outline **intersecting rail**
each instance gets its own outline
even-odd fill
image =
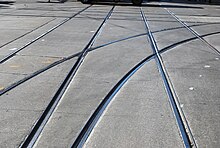
[[[162,59],[158,48],[155,40],[151,31],[146,17],[141,7],[141,15],[143,19],[146,29],[153,53],[155,54],[155,58],[158,68],[160,71],[165,87],[166,90],[168,95],[171,106],[173,111],[179,128],[184,144],[186,148],[188,148],[192,147],[192,143],[188,134],[186,130],[186,127],[189,128],[187,125],[184,125],[184,119],[181,115],[181,111],[179,107],[178,108],[178,103],[175,98],[174,95],[172,87],[168,77],[167,74],[165,67],[164,67]]]
[[[0,60],[0,64],[1,64],[12,58],[14,56],[19,52],[21,51],[32,44],[45,36],[56,29],[64,24],[75,17],[80,14],[84,11],[88,9],[88,8],[92,6],[90,5],[79,11],[75,14],[74,14],[70,17],[69,17],[62,21],[58,24],[48,30],[39,36],[27,43],[23,46],[19,48],[7,55],[1,59]],[[21,37],[23,37],[22,35]]]
[[[103,21],[95,33],[92,37],[89,42],[81,52],[77,60],[69,72],[65,79],[62,83],[58,90],[39,119],[34,126],[29,134],[20,146],[22,148],[31,147],[35,146],[34,145],[48,121],[53,113],[59,102],[64,95],[72,81],[77,71],[81,65],[89,50],[94,43],[96,39],[99,35],[107,21],[113,12],[114,6],[112,8],[104,19]]]

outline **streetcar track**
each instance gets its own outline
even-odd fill
[[[59,102],[67,90],[75,75],[78,69],[82,63],[88,52],[88,51],[94,43],[97,38],[101,32],[107,21],[110,17],[115,7],[116,6],[113,6],[95,33],[92,37],[88,44],[85,47],[80,54],[77,60],[71,69],[63,82],[60,86],[58,90],[48,105],[39,119],[35,124],[28,136],[25,139],[21,144],[20,147],[24,148],[29,147],[33,147],[38,138],[49,119],[50,118]]]
[[[77,18],[82,19],[89,18],[87,19],[96,20],[102,20],[104,18],[101,18],[101,14],[99,19],[96,15],[96,17],[94,16],[95,17],[91,17],[87,15],[81,15],[81,17],[77,17]]]
[[[102,112],[103,112],[112,99],[116,94],[119,90],[133,74],[137,71],[146,63],[155,58],[157,58],[156,53],[155,52],[154,54],[152,54],[147,57],[139,63],[126,74],[113,88],[108,94],[105,98],[108,98],[104,104],[103,102],[104,110],[103,107],[99,110],[103,110]],[[70,57],[64,58],[60,60],[53,63],[42,70],[43,71],[39,70],[36,72],[32,74],[34,74],[33,77],[51,68],[68,60],[73,58],[81,55],[82,53],[82,51],[71,56],[71,58]],[[90,48],[88,48],[88,52],[116,43],[127,40],[137,37],[139,37],[147,35],[147,33],[142,33],[144,34],[140,34],[128,37],[110,42],[96,47]],[[195,37],[191,37],[193,38],[186,39],[175,43],[164,48],[157,52],[159,55],[164,52],[177,46],[182,44],[199,38]],[[220,32],[216,32],[207,34],[199,36],[203,37],[220,33]],[[155,33],[165,31],[172,30],[175,28],[168,28],[170,29],[166,29],[155,31]],[[164,79],[166,79],[166,74],[164,74]],[[95,119],[93,120],[97,120],[96,123],[97,123],[99,119]],[[95,121],[91,121],[93,125]],[[174,29],[179,29],[183,27],[178,28],[178,27]],[[168,85],[173,85],[169,83],[168,83]],[[2,95],[0,90],[0,96]],[[82,140],[85,142],[86,140],[87,139]],[[75,147],[74,143],[72,147]],[[32,78],[31,76],[28,80]],[[87,138],[89,135],[88,133]],[[19,86],[21,84],[20,82]],[[98,115],[101,116],[103,115]],[[93,117],[96,118],[98,117]],[[91,129],[92,130],[94,127]],[[154,33],[153,31],[152,33]],[[161,69],[163,69],[162,67]],[[25,81],[27,81],[26,79]],[[100,114],[99,112],[98,114]],[[99,116],[98,118],[100,118]],[[172,91],[171,92],[172,94]]]
[[[102,105],[105,106],[105,109],[108,104],[111,100],[119,90],[133,74],[144,65],[144,64],[153,59],[156,58],[156,54],[154,53],[147,57],[139,63],[122,78],[114,87],[108,94],[105,98],[108,98],[106,102],[107,104]],[[130,39],[137,37],[144,36],[148,34],[146,33],[142,33],[144,34],[133,35],[135,36],[128,37],[114,41],[108,43],[92,48],[88,48],[88,50],[87,52],[93,51],[93,50],[101,48],[115,43]],[[80,56],[83,53],[81,52],[75,54],[70,58],[71,57],[64,58],[60,60],[53,63],[43,70],[42,71],[42,72],[38,71],[37,71],[33,77],[46,70],[51,68],[55,66],[68,60],[73,58],[74,57]],[[162,53],[168,50],[173,48],[178,45],[191,41],[195,39],[197,39],[197,37],[193,37],[173,44],[166,47],[159,51],[158,50],[158,54]],[[216,32],[214,33],[210,33],[205,35],[201,35],[201,37],[202,37],[206,36],[220,33],[220,32]],[[166,31],[170,29],[163,29],[165,30],[154,31],[157,32]],[[96,123],[99,119],[95,119],[93,120],[97,120]],[[31,79],[32,77],[31,77],[27,79]],[[0,92],[0,96],[2,95]],[[171,30],[174,29],[173,27]],[[174,28],[177,29],[179,28]],[[103,108],[103,110],[102,113],[104,110]],[[85,142],[86,138],[84,141]],[[74,148],[74,143],[73,146]],[[25,81],[27,81],[26,79]],[[110,101],[109,99],[110,97]],[[23,147],[22,145],[21,147]],[[88,135],[87,136],[88,138]]]
[[[25,36],[39,29],[48,24],[56,19],[55,17],[54,19],[50,20],[43,24],[33,29],[18,37],[0,46],[0,48],[1,48],[19,39],[20,39]]]
[[[208,23],[204,21],[205,22],[201,21],[187,21],[184,23]],[[172,21],[158,20],[149,20],[149,22],[152,21],[157,22],[155,21],[160,22],[172,22],[170,23],[175,22],[177,21]],[[220,22],[210,22],[213,23],[220,23]]]
[[[220,17],[218,16],[204,15],[198,15],[192,14],[188,15],[184,14],[177,14],[180,16],[184,16],[189,17],[190,16],[203,17],[205,16],[210,17]],[[160,15],[169,16],[169,14],[157,14],[155,15]],[[147,12],[148,15],[154,15],[156,14],[152,13]],[[162,6],[162,5],[161,4],[161,6]]]
[[[141,7],[141,15],[143,19],[146,29],[146,30],[148,33],[148,38],[150,42],[152,50],[155,55],[155,59],[157,64],[157,66],[161,74],[161,76],[163,80],[165,89],[166,89],[170,104],[172,109],[179,128],[182,139],[184,144],[186,148],[188,148],[192,147],[192,145],[196,146],[195,142],[190,129],[185,118],[184,119],[185,115],[184,116],[183,112],[179,106],[179,102],[176,97],[175,94],[175,92],[169,79],[169,77],[166,70],[164,65],[155,40],[151,31],[146,17]]]
[[[181,29],[185,27],[183,26],[181,27],[177,27],[167,28],[155,31],[152,31],[152,33],[156,33],[166,31],[172,30]],[[203,23],[201,24],[196,24],[188,26],[190,27],[196,27],[200,26],[211,25],[220,24],[220,23]]]
[[[93,113],[89,118],[84,126],[78,135],[72,146],[72,148],[80,148],[83,146],[93,130],[95,126],[98,122],[103,114],[108,105],[119,91],[122,86],[128,81],[130,77],[134,74],[144,65],[151,60],[156,58],[156,54],[155,53],[150,55],[136,65],[127,73],[121,78],[118,82],[110,91],[102,101]],[[178,42],[173,45],[168,46],[164,48],[159,51],[159,54],[165,52],[170,49],[180,44],[190,41],[194,39],[198,39],[195,37],[182,41]],[[189,128],[188,125],[187,128]],[[191,147],[191,145],[188,146]],[[184,114],[183,115],[185,118]],[[146,35],[145,33],[144,35]],[[93,49],[95,49],[94,47]],[[170,85],[172,85],[171,83]],[[195,144],[194,146],[196,146]]]
[[[46,9],[42,9],[41,7],[41,9],[27,8],[19,8],[16,10],[35,10],[33,11],[39,10],[40,11],[44,11],[49,12],[47,11],[52,12],[50,11],[54,12],[53,11],[58,12],[62,11],[60,12],[72,12],[72,10],[71,9],[73,8],[77,8],[81,9],[82,7],[81,8],[77,7],[68,7],[66,8],[72,8],[69,10],[59,9],[60,8],[54,9],[48,9],[50,10]],[[52,8],[55,6],[51,6]]]
[[[191,37],[191,38],[180,41],[170,45],[162,49],[164,52],[175,47],[184,43],[190,42],[191,41],[199,39],[196,37]],[[200,36],[203,37],[214,35],[219,34],[220,34],[220,31],[216,32],[210,33],[203,35]]]
[[[4,94],[14,88],[36,76],[53,67],[73,58],[78,56],[81,53],[79,52],[77,53],[76,53],[67,57],[63,57],[62,59],[51,64],[39,70],[38,70],[24,78],[12,84],[7,87],[3,88],[5,89],[0,90],[0,96]],[[132,36],[117,40],[113,41],[110,42],[102,45],[91,48],[90,48],[88,52],[104,47],[112,44],[127,40],[138,37],[140,37],[148,34],[144,33],[142,34],[140,34]],[[192,40],[196,39],[195,36],[194,38],[190,38],[173,44],[168,46],[163,49],[160,50],[161,53],[163,53],[163,52],[173,48],[178,45],[184,43],[188,42]],[[165,31],[181,28],[183,27],[175,27],[177,28],[172,28],[164,29],[157,31],[151,33],[153,33]],[[220,32],[215,32],[217,33],[210,33],[202,36],[202,37],[211,35],[219,33]],[[57,58],[61,58],[59,57],[54,57]],[[199,25],[195,25],[193,26],[197,26]],[[21,54],[20,56],[22,56]]]
[[[0,16],[9,16],[22,17],[41,17],[54,18],[54,17],[57,18],[67,18],[70,16],[63,16],[59,15],[61,16],[55,15],[44,15],[46,14],[38,15],[31,15],[33,14],[28,15],[20,14],[21,15],[13,14],[0,14]]]
[[[38,70],[24,78],[16,82],[1,90],[0,91],[0,96],[11,90],[16,87],[31,79],[44,72],[62,63],[78,56],[82,53],[80,52],[78,53],[77,53],[66,58],[62,58],[62,59],[55,62],[39,70]]]
[[[24,78],[8,86],[1,90],[0,91],[0,96],[6,93],[16,87],[31,79],[44,72],[58,65],[67,61],[80,55],[81,53],[82,52],[77,52],[79,53],[76,53],[67,57],[63,57],[63,58],[43,68],[38,70]],[[147,35],[147,33],[142,33],[144,34],[140,34],[136,35],[121,39],[117,40],[104,44],[94,47],[91,48],[87,51],[89,52],[93,51],[97,49],[105,47],[110,45],[113,44],[127,40]],[[174,48],[179,45],[192,41],[197,39],[197,37],[191,37],[193,38],[186,39],[175,43],[166,47],[165,47],[158,52],[161,53],[161,54],[169,50]],[[220,34],[220,32],[213,32],[215,33],[211,33],[203,35],[201,36],[203,37],[208,36],[216,34]],[[22,74],[25,75],[27,74]],[[150,56],[152,56],[151,54]],[[58,58],[57,56],[56,58]],[[148,58],[147,56],[146,58]],[[9,74],[11,74],[10,72]]]
[[[96,125],[103,114],[103,113],[107,107],[114,97],[124,84],[128,81],[130,77],[134,74],[146,63],[154,58],[155,54],[152,54],[144,59],[136,65],[127,73],[121,78],[118,82],[110,91],[106,96],[101,102],[93,113],[89,118],[78,135],[71,147],[74,148],[80,148],[83,146],[90,135],[95,126]]]
[[[80,132],[72,146],[74,148],[78,147],[82,147],[85,143],[87,139],[97,123],[100,118],[103,114],[104,111],[113,98],[119,90],[134,73],[140,68],[149,60],[154,59],[157,61],[158,69],[160,70],[162,78],[164,82],[169,98],[170,103],[179,127],[181,135],[183,139],[185,147],[192,147],[192,145],[196,146],[195,143],[191,143],[191,141],[188,135],[186,128],[190,131],[188,124],[185,121],[185,117],[178,104],[178,100],[174,99],[175,92],[174,92],[172,84],[168,78],[167,74],[165,70],[164,65],[162,65],[162,60],[160,56],[160,53],[172,48],[178,45],[198,38],[194,37],[183,41],[178,42],[159,51],[158,50],[153,37],[152,34],[149,29],[148,24],[146,24],[146,28],[148,32],[149,38],[151,42],[152,48],[154,54],[153,54],[149,56],[137,65],[124,76],[113,88],[103,100],[99,105],[94,112],[90,117]],[[141,13],[145,23],[147,23],[146,20],[145,16],[143,16],[143,13],[141,8]]]
[[[27,43],[23,46],[19,48],[13,52],[9,54],[0,60],[0,64],[4,63],[5,62],[11,58],[19,52],[26,48],[27,47],[40,39],[56,29],[64,24],[70,20],[78,15],[92,6],[91,4],[90,6],[88,6],[76,13],[70,17],[62,21],[58,24],[53,27],[42,34],[36,38]]]
[[[58,56],[44,55],[37,55],[29,54],[31,55],[25,54],[17,54],[17,56],[24,57],[35,57],[48,58],[58,59],[67,58],[62,56]],[[71,56],[71,55],[70,54],[70,56]]]
[[[172,12],[166,8],[164,8],[167,12],[181,24],[190,32],[198,38],[200,39],[198,40],[200,40],[204,43],[211,49],[220,56],[220,51],[213,46],[207,41],[202,37],[200,37],[202,36],[198,34],[200,33],[198,33],[193,29],[186,24],[186,23],[182,21]]]
[[[82,52],[77,52],[79,53],[76,53],[67,57],[63,58],[62,59],[55,62],[43,68],[38,70],[24,78],[14,83],[9,86],[4,88],[5,89],[0,90],[0,96],[4,94],[14,88],[25,82],[38,75],[44,72],[49,69],[58,65],[75,57],[79,56],[81,53]],[[143,35],[147,35],[145,34],[139,34],[141,35],[137,35],[129,37],[115,41],[99,46],[98,46],[94,48],[89,48],[88,51],[89,52],[93,51],[100,48],[104,47],[111,44],[126,40],[136,37],[142,36]]]

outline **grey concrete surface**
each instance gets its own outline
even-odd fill
[[[132,39],[107,46],[96,50],[89,53],[67,92],[62,100],[59,105],[51,120],[52,121],[56,121],[58,122],[53,122],[47,126],[45,128],[36,146],[37,147],[46,147],[51,146],[66,147],[70,146],[77,135],[88,118],[93,112],[100,102],[107,94],[111,89],[126,73],[146,56],[152,53],[148,46],[146,36]],[[115,21],[114,19],[115,15],[113,15],[107,23],[100,36],[95,43],[93,47],[106,43],[106,39],[110,41],[119,39],[121,33],[121,39],[127,36],[122,37],[122,35],[127,35],[131,36],[139,33],[143,33],[144,27],[139,21],[135,21],[128,26],[128,24],[121,21]],[[69,132],[61,132],[59,126],[64,123],[66,126],[71,128]],[[62,120],[57,121],[57,117],[58,115],[62,118],[66,118],[66,116],[72,116],[72,118],[66,119],[69,121],[66,122]],[[129,15],[125,13],[123,17],[127,16],[129,19]],[[138,26],[134,32],[133,26]],[[61,137],[69,137],[63,142],[64,139]],[[118,32],[118,36],[114,35]],[[81,116],[81,118],[77,117]],[[54,134],[59,133],[61,134]]]
[[[37,76],[13,89],[0,97],[0,103],[1,101],[0,109],[2,112],[4,118],[0,118],[5,122],[0,122],[1,131],[6,131],[0,133],[1,141],[1,146],[12,147],[17,147],[23,140],[29,132],[34,123],[35,123],[57,90],[59,86],[63,80],[64,74],[66,75],[69,70],[69,67],[76,61],[74,60],[70,61],[53,68],[50,70],[42,74]],[[51,75],[56,72],[54,76]],[[12,80],[16,77],[13,76]],[[8,75],[4,75],[5,78]],[[19,79],[18,75],[16,78]]]
[[[22,35],[23,34],[44,23],[49,20],[47,19],[49,18],[34,18],[36,19],[31,18],[19,17],[21,18],[15,17],[1,17],[0,20],[5,23],[1,23],[0,25],[1,29],[1,34],[5,34],[2,37],[0,45],[4,45],[3,44],[12,40],[17,37]]]
[[[88,53],[52,116],[40,135],[35,147],[70,147],[84,125],[101,101],[124,75],[139,62],[153,53],[146,35],[146,31],[140,12],[140,7],[132,6],[130,2],[119,2],[115,7],[112,15],[105,25],[92,47],[96,49]],[[131,77],[119,91],[92,132],[84,147],[184,147],[182,139],[163,84],[161,76],[153,58]],[[194,39],[177,45],[161,54],[167,73],[178,101],[198,147],[218,147],[220,143],[219,89],[220,85],[219,68],[219,56],[207,45],[198,39]],[[93,5],[88,9],[22,50],[9,60],[0,64],[0,91],[58,60],[80,52],[87,44],[109,11],[112,7],[112,1]],[[76,61],[76,57],[47,70],[0,96],[0,147],[17,147],[29,133],[34,124],[39,118],[65,78],[70,69]],[[26,44],[69,17],[88,6],[73,0],[62,3],[55,1],[48,3],[44,0],[40,1],[34,0],[18,0],[14,4],[0,4],[0,59]],[[145,13],[159,49],[169,46],[190,38],[195,37],[171,16],[164,8],[168,9],[200,35],[211,34],[203,38],[218,50],[220,50],[219,33],[220,18],[218,5],[187,3],[183,0],[176,2],[163,0],[163,2],[153,2],[144,3],[142,7]]]
[[[194,42],[184,46],[184,50],[180,47],[173,50],[168,53],[164,54],[163,58],[166,62],[165,64],[175,88],[179,99],[187,118],[195,139],[198,144],[199,145],[207,147],[218,147],[219,143],[219,124],[218,126],[219,118],[219,73],[219,61],[217,57],[212,50],[208,49],[204,46],[200,47],[198,46],[199,42]],[[172,54],[177,52],[180,54],[175,54],[175,59]]]
[[[1,114],[0,112],[1,117],[0,119],[1,125],[0,123],[1,132],[0,137],[1,141],[0,143],[1,147],[18,147],[21,142],[21,139],[24,139],[28,131],[26,130],[31,128],[29,127],[34,124],[34,121],[36,121],[36,116],[38,116],[42,113],[40,111],[26,110],[21,108],[17,110],[7,109],[1,109]]]
[[[220,86],[219,79],[219,55],[215,53],[212,49],[200,40],[194,40],[181,45],[180,45],[165,53],[162,56],[170,78],[180,102],[180,104],[188,122],[197,145],[200,147],[219,147],[219,121],[219,96],[220,98],[219,90]],[[202,23],[209,23],[209,25],[192,27],[199,35],[202,35],[219,31],[219,25],[210,23],[214,23],[219,23],[219,18],[216,14],[217,9],[208,8],[205,6],[201,9],[193,8],[188,11],[184,11],[180,9],[167,8],[172,12],[178,16],[181,20],[190,24],[199,22]],[[214,35],[211,35],[204,38],[218,50],[219,50],[219,43],[215,42],[218,40],[218,34]],[[161,42],[158,42],[159,46],[162,43],[167,43],[166,38],[164,37]],[[175,34],[176,38],[183,35],[182,32]],[[166,37],[166,32],[162,32],[157,34],[159,35],[162,34]],[[208,16],[198,16],[206,14]],[[173,40],[173,38],[169,38],[169,40]],[[210,42],[211,38],[214,41]],[[216,17],[212,17],[213,14]],[[189,16],[193,14],[194,16]],[[160,25],[157,26],[160,28]],[[186,35],[183,36],[187,37]]]
[[[163,87],[163,82],[160,75],[156,65],[155,61],[152,60],[144,65],[139,71],[135,73],[116,96],[105,112],[85,146],[86,147],[122,147],[126,148],[139,147],[183,147],[183,142],[182,144],[181,138],[178,132],[178,128],[174,117],[164,88]]]
[[[65,19],[61,18],[57,18],[57,19],[50,18],[47,19],[49,20],[35,28],[22,33],[20,36],[16,36],[12,34],[8,34],[14,36],[14,41],[12,42],[7,42],[5,41],[2,45],[0,53],[2,55],[6,55],[10,53],[14,52],[14,50],[21,48],[27,44],[28,43],[32,41],[36,38],[48,31],[51,28],[58,24]],[[42,42],[46,40],[43,38],[39,40]]]

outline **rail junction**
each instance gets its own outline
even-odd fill
[[[19,0],[8,3],[0,3],[0,110],[0,147],[89,147],[96,147],[100,148],[107,147],[176,147],[219,147],[220,143],[220,59],[220,5],[216,4],[200,3],[185,0],[169,1],[143,1],[142,6],[135,6],[129,1],[96,1],[90,4],[84,4],[78,1],[69,0],[63,1],[49,0]]]

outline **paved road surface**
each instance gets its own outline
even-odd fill
[[[48,3],[44,0],[39,1],[33,0],[18,0],[13,4],[0,4],[0,93],[0,147],[18,147],[23,143],[52,99],[58,90],[72,67],[82,58],[82,62],[61,96],[59,101],[35,142],[34,147],[71,147],[87,121],[101,102],[131,69],[140,64],[125,81],[121,84],[120,89],[116,91],[110,103],[103,113],[86,141],[84,147],[181,147],[186,147],[185,139],[183,138],[175,108],[177,109],[189,142],[194,147],[220,147],[220,77],[219,73],[220,67],[219,63],[220,53],[220,5],[195,4],[183,2],[148,2],[139,7],[132,6],[130,2],[120,2],[115,5],[111,2],[97,3],[90,5],[86,5],[79,2],[69,1],[62,3],[55,1]],[[149,36],[148,32],[152,33],[153,41]],[[154,47],[158,48],[158,53],[154,52]],[[81,57],[84,48],[86,54]],[[142,18],[146,18],[146,23]],[[97,31],[101,25],[101,29]]]

